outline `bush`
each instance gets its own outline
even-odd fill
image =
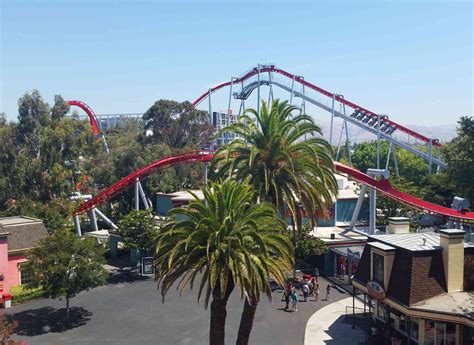
[[[41,287],[32,289],[27,289],[22,285],[18,285],[20,286],[13,287],[9,290],[12,296],[12,304],[16,304],[23,303],[23,302],[35,299],[42,298],[46,295]]]

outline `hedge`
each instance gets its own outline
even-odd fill
[[[12,296],[12,304],[16,304],[31,300],[41,298],[45,296],[44,292],[41,287],[32,289],[27,289],[22,285],[18,285],[20,286],[13,287],[9,290]]]

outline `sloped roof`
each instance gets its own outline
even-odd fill
[[[5,232],[9,233],[8,237],[8,252],[27,249],[36,247],[40,241],[48,236],[47,230],[41,220],[33,218],[21,216],[15,217],[4,217],[0,218],[0,222],[1,232]]]
[[[370,237],[375,239],[386,244],[397,247],[406,249],[412,251],[420,251],[441,249],[440,242],[440,238],[439,234],[432,232],[428,232],[424,233],[414,233],[396,234],[374,235]]]

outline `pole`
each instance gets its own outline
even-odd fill
[[[98,231],[97,219],[96,216],[95,212],[95,208],[91,209],[93,210],[88,211],[88,213],[91,223],[93,231]]]
[[[346,150],[347,152],[349,165],[352,166],[351,154],[350,149],[350,141],[349,136],[348,125],[346,120],[344,120],[345,129],[346,139]],[[346,115],[347,117],[345,104],[343,104],[343,113],[345,117]],[[342,98],[345,98],[343,97],[345,96],[341,95]]]
[[[139,180],[137,177],[135,184],[135,210],[139,211]]]
[[[208,163],[206,163],[208,162],[204,163],[204,184],[207,185],[208,177]]]
[[[228,106],[227,115],[230,116],[231,102],[232,95],[233,83],[233,79],[235,78],[231,77],[231,82],[230,86],[229,97]]]
[[[355,286],[353,286],[353,316],[352,325],[352,329],[353,329],[357,328],[355,326]]]
[[[398,164],[396,153],[396,146],[394,145],[392,150],[394,165],[395,169],[395,173],[397,177],[399,177],[399,173]]]
[[[378,114],[377,117],[377,122],[378,120],[377,127],[377,169],[380,169],[380,124],[380,114]]]
[[[376,191],[374,188],[370,188],[370,200],[369,221],[369,232],[370,236],[375,234],[376,224]]]
[[[393,142],[391,142],[389,148],[388,154],[387,156],[386,165],[385,169],[387,170],[389,166],[389,162],[391,151],[393,146]]]
[[[290,97],[290,105],[292,105],[292,100],[293,96],[294,88],[295,79],[296,75],[293,75],[292,82]]]
[[[260,111],[260,64],[258,64],[258,88],[257,92],[258,90],[257,101],[257,112],[259,115]]]
[[[108,224],[111,228],[115,230],[119,228],[107,217],[100,211],[96,208],[94,210],[97,215],[98,216]]]
[[[350,230],[354,229],[356,223],[363,203],[368,186],[362,183],[359,195],[352,217],[350,224],[349,229]]]
[[[74,222],[77,236],[82,237],[82,235],[80,223],[79,215],[75,214],[74,217]]]
[[[333,128],[333,123],[335,111],[335,94],[333,94],[332,105],[331,119],[330,128],[330,142],[331,148],[332,150],[332,146]]]
[[[429,144],[428,142],[429,148],[429,165],[428,170],[429,168],[429,174],[433,173],[432,172],[432,157],[433,159],[432,154],[432,139],[430,136],[429,140]]]

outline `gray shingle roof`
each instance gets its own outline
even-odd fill
[[[48,236],[47,230],[41,220],[28,217],[18,216],[20,217],[8,217],[0,218],[0,222],[1,232],[8,232],[8,251],[13,251],[32,248],[37,246],[40,241]]]
[[[430,232],[424,233],[418,233],[396,234],[375,235],[370,237],[387,244],[393,246],[403,248],[412,251],[437,250],[441,248],[440,243],[440,237],[438,233]]]

